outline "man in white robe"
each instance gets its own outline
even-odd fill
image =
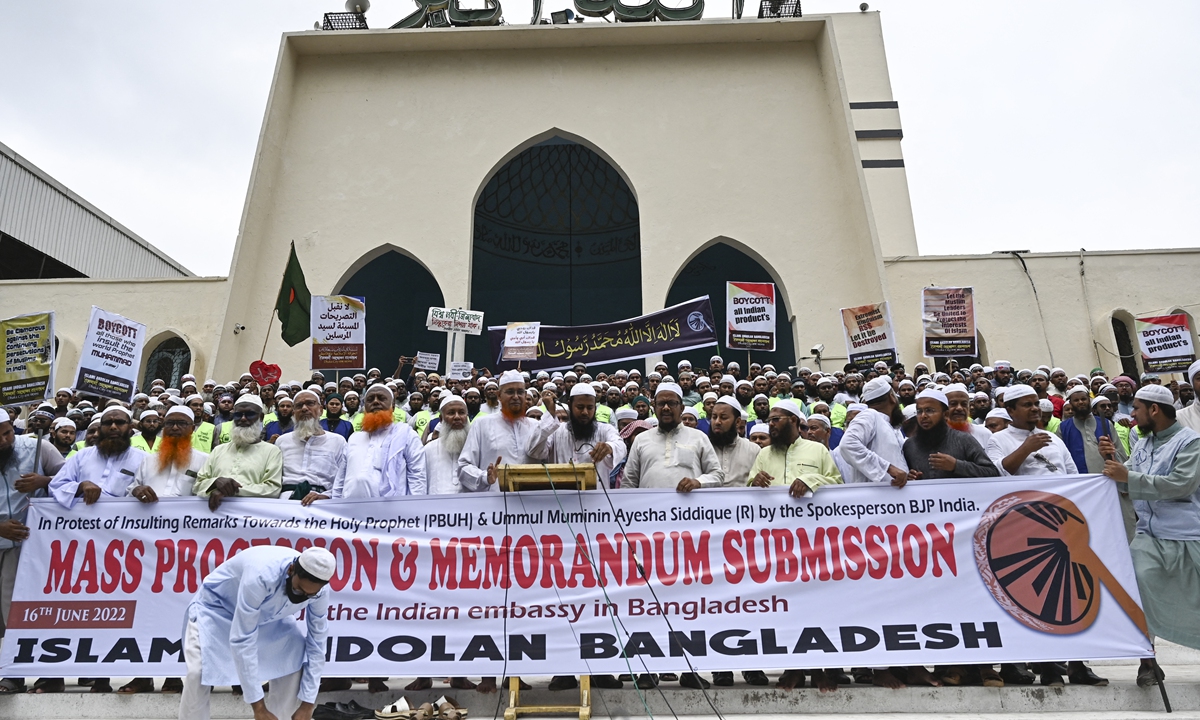
[[[510,370],[502,374],[499,381],[499,411],[475,419],[458,462],[459,480],[465,492],[498,491],[497,470],[500,465],[513,464],[528,464],[536,462],[528,452],[539,421],[526,416],[527,402],[524,380],[520,373]]]
[[[363,429],[352,434],[346,449],[346,462],[335,480],[330,498],[391,497],[427,494],[427,484],[425,450],[416,432],[405,423],[395,421],[393,410],[394,395],[385,385],[372,385],[364,396],[364,410]],[[305,504],[326,497],[324,493],[313,494],[305,498]]]
[[[329,492],[336,479],[345,467],[347,454],[347,440],[337,433],[327,431],[320,426],[321,398],[313,390],[302,390],[293,397],[293,412],[294,430],[279,437],[275,442],[283,456],[281,498],[303,499],[311,492],[322,494]]]
[[[209,455],[193,448],[191,442],[194,425],[194,413],[185,405],[177,405],[167,411],[156,451],[146,456],[139,467],[129,488],[129,494],[143,502],[154,502],[161,497],[193,496],[193,484]]]
[[[188,670],[180,700],[179,720],[208,720],[211,687],[241,685],[244,701],[252,707],[255,720],[311,720],[325,660],[330,588],[326,585],[336,570],[336,560],[328,550],[313,546],[300,553],[288,547],[264,546],[243,550],[208,574],[187,610],[182,651]],[[270,696],[264,696],[261,683],[270,681]],[[295,618],[304,610],[304,629]]]
[[[573,386],[569,399],[569,420],[562,424],[555,419],[552,401],[546,401],[547,409],[530,440],[528,455],[536,462],[594,464],[596,468],[597,482],[608,482],[612,469],[625,460],[626,449],[616,429],[609,424],[596,421],[595,416],[597,395],[595,390],[589,383],[578,383]]]
[[[654,407],[658,423],[655,431],[642,433],[633,441],[624,470],[622,488],[671,488],[683,493],[701,487],[722,487],[724,473],[712,444],[706,434],[682,425],[682,391],[676,383],[660,383],[654,398]]]
[[[86,448],[70,458],[54,477],[49,486],[49,494],[66,508],[72,508],[81,497],[88,506],[103,498],[119,498],[128,496],[128,489],[147,453],[131,446],[132,424],[130,412],[121,406],[113,406],[103,411],[96,445]]]
[[[1176,418],[1177,422],[1195,432],[1200,433],[1200,400],[1199,400],[1184,408],[1177,413]],[[1200,360],[1196,360],[1187,370],[1186,378],[1194,388],[1200,388]]]
[[[456,494],[462,492],[458,471],[458,460],[470,431],[467,405],[462,397],[452,395],[440,404],[440,419],[435,431],[438,435],[425,446],[426,467],[428,480],[428,494],[434,495]]]
[[[722,487],[745,487],[749,481],[750,471],[759,453],[760,447],[738,433],[738,419],[745,416],[736,398],[722,397],[715,404],[709,418],[710,424],[708,436],[720,463],[723,473]]]
[[[842,439],[834,454],[846,484],[855,483],[892,481],[903,482],[907,480],[908,468],[902,450],[904,438],[900,429],[903,419],[898,398],[892,387],[890,377],[885,375],[870,380],[862,389],[862,399],[868,409],[859,412],[847,426]]]
[[[1004,393],[1005,408],[1011,418],[1011,423],[1007,428],[993,434],[985,447],[990,459],[1006,475],[1077,475],[1078,470],[1068,449],[1058,436],[1038,428],[1041,412],[1036,391],[1029,386],[1019,384],[1008,387]]]

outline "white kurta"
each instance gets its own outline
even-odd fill
[[[633,442],[624,471],[622,488],[676,488],[683,478],[694,478],[704,487],[721,487],[725,473],[707,434],[681,424],[666,434],[658,428],[639,434]]]
[[[1015,475],[1073,475],[1079,472],[1068,449],[1059,437],[1044,430],[1036,429],[1032,431],[1022,430],[1010,425],[1009,427],[992,435],[985,447],[988,456],[1003,475],[1014,475],[1003,468],[1003,460],[1012,453],[1034,432],[1045,434],[1051,438],[1051,443],[1026,458]]]
[[[428,494],[432,495],[455,494],[462,492],[461,484],[458,475],[458,455],[452,455],[444,449],[442,439],[438,438],[432,441],[425,446],[426,469],[428,481]]]
[[[469,434],[458,462],[459,479],[464,491],[471,492],[488,491],[499,492],[498,483],[487,484],[487,468],[500,457],[500,464],[529,464],[536,461],[528,455],[530,440],[539,422],[529,417],[521,417],[512,423],[500,412],[484,416],[478,416],[471,425]]]
[[[149,486],[158,498],[192,496],[194,483],[198,473],[208,458],[208,454],[192,449],[188,465],[180,469],[173,466],[161,470],[157,453],[147,454],[138,469],[132,482],[128,488],[129,495],[138,486]]]
[[[241,685],[247,704],[263,699],[262,683],[303,670],[298,699],[314,703],[325,662],[328,599],[331,591],[327,584],[312,598],[294,605],[286,595],[287,568],[300,553],[287,547],[263,546],[244,550],[220,565],[206,577],[187,610],[187,620],[197,623],[202,653],[202,684],[209,686]],[[305,609],[305,628],[294,617]]]
[[[131,447],[121,454],[109,457],[102,456],[97,447],[88,447],[68,459],[51,481],[48,489],[51,496],[65,507],[72,508],[79,499],[76,495],[80,482],[87,481],[101,487],[101,498],[119,498],[128,496],[128,488],[147,453],[142,450]]]
[[[321,434],[310,437],[307,442],[301,442],[295,432],[281,435],[275,443],[283,453],[282,487],[285,493],[291,488],[304,482],[308,482],[316,492],[330,490],[346,463],[347,441],[341,435],[327,431]]]
[[[754,443],[743,437],[736,437],[733,443],[726,447],[714,447],[722,468],[724,476],[722,483],[722,487],[744,487],[748,484],[750,470],[753,466],[761,448]]]
[[[968,426],[968,431],[985,450],[992,435],[991,431],[984,426],[971,423]]]
[[[1176,419],[1179,423],[1200,434],[1200,400],[1191,405],[1178,411]]]
[[[404,423],[395,423],[373,433],[362,431],[353,433],[347,444],[345,465],[334,482],[331,498],[391,497],[426,494],[427,488],[425,451],[416,433]]]
[[[559,423],[554,416],[545,412],[530,440],[529,455],[536,462],[590,464],[592,460],[589,455],[598,443],[607,443],[612,450],[610,455],[596,464],[597,482],[607,482],[614,468],[624,461],[627,451],[624,443],[615,427],[598,421],[594,424],[595,432],[591,439],[580,441],[573,436],[570,423]]]
[[[840,456],[839,468],[843,473],[843,479],[846,484],[854,483],[891,481],[888,471],[890,466],[896,466],[907,473],[908,467],[902,451],[904,439],[900,430],[892,426],[889,417],[878,411],[870,408],[859,413],[845,430],[837,451]]]

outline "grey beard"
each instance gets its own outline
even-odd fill
[[[293,432],[299,441],[305,443],[312,437],[319,434],[322,430],[318,419],[314,418],[310,418],[302,420],[296,420]]]
[[[438,434],[443,450],[449,455],[456,458],[460,455],[468,435],[469,431],[466,427],[456,430],[447,427],[444,431],[439,424]]]
[[[261,420],[248,427],[241,427],[234,425],[230,431],[230,439],[232,444],[236,447],[241,448],[250,446],[261,441],[263,426]]]

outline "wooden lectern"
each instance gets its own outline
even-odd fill
[[[559,464],[521,464],[500,466],[497,482],[502,492],[533,490],[594,490],[597,486],[597,474],[594,464],[563,463]],[[580,720],[591,720],[590,695],[590,675],[579,676],[579,704],[574,706],[568,705],[520,705],[520,678],[515,676],[509,678],[510,702],[504,713],[505,720],[516,720],[520,714],[577,713]]]

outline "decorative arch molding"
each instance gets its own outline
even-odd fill
[[[329,294],[335,295],[342,294],[345,286],[354,275],[375,260],[390,252],[394,252],[406,257],[419,265],[427,272],[436,279],[436,276],[426,263],[408,249],[390,243],[386,243],[376,247],[362,255],[343,272]]]
[[[794,313],[787,288],[782,281],[781,277],[773,265],[754,249],[742,242],[727,236],[716,236],[698,247],[679,264],[667,285],[668,294],[677,281],[684,270],[694,259],[707,250],[718,244],[728,245],[748,256],[760,265],[770,276],[775,285],[780,298],[789,313],[787,320],[790,324],[794,319]],[[662,300],[664,308],[666,301],[665,295]]]
[[[1109,322],[1104,335],[1108,341],[1101,349],[1111,359],[1116,362],[1122,374],[1130,374],[1134,378],[1140,377],[1142,367],[1141,360],[1141,354],[1136,341],[1136,327],[1135,316],[1128,310],[1124,308],[1115,308],[1109,315]],[[1119,331],[1124,328],[1124,335]]]
[[[143,347],[143,356],[139,376],[142,388],[150,387],[151,374],[159,378],[159,368],[164,361],[171,365],[171,370],[167,377],[162,378],[171,387],[178,387],[178,381],[182,375],[190,373],[196,365],[197,356],[193,344],[185,333],[174,328],[164,328],[149,338]],[[163,347],[173,340],[177,340],[183,347],[169,348]]]

